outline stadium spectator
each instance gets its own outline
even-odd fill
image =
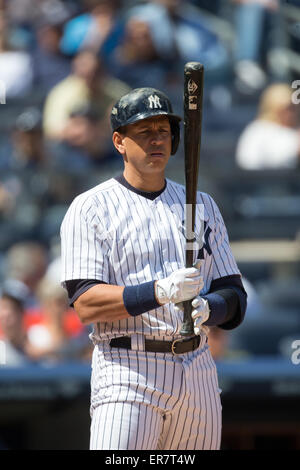
[[[67,21],[72,15],[76,13],[79,7],[79,3],[73,0],[9,0],[9,2],[4,0],[5,8],[10,25],[13,25],[19,32],[21,31],[28,34],[34,34],[34,30],[37,24],[40,22],[41,18],[58,19],[61,21]],[[75,5],[78,3],[78,7]]]
[[[38,305],[38,302],[36,294],[36,289],[40,281],[43,277],[46,271],[48,263],[48,252],[46,248],[38,242],[32,241],[25,241],[12,245],[6,254],[6,258],[5,262],[6,268],[6,279],[18,281],[20,283],[28,290],[28,295],[26,299],[25,308],[32,307]]]
[[[167,88],[169,77],[173,69],[172,65],[174,62],[166,58],[162,59],[154,44],[149,24],[133,16],[126,23],[124,36],[120,45],[112,52],[108,61],[109,67],[112,75],[125,82],[132,88],[136,88],[142,85],[157,88]]]
[[[32,107],[26,109],[17,117],[14,127],[2,137],[0,149],[0,218],[2,225],[0,233],[0,250],[5,250],[14,243],[25,239],[38,237],[40,226],[40,218],[45,215],[45,210],[52,204],[56,203],[53,184],[51,184],[51,176],[48,172],[50,157],[49,150],[45,144],[42,129],[42,114],[38,108]]]
[[[285,168],[295,168],[299,167],[300,145],[299,108],[292,101],[292,89],[288,84],[280,83],[276,83],[266,88],[262,94],[260,99],[258,113],[256,119],[248,124],[239,138],[236,151],[236,161],[238,166],[243,169],[248,170],[278,169]]]
[[[232,0],[234,8],[234,29],[236,38],[234,55],[235,63],[236,85],[239,91],[247,93],[254,93],[263,89],[266,85],[269,73],[273,74],[274,77],[284,79],[280,72],[280,67],[272,68],[270,58],[270,52],[283,41],[282,32],[280,27],[279,0]]]
[[[10,40],[6,14],[5,11],[0,9],[0,81],[5,84],[5,88],[6,98],[18,98],[26,96],[32,89],[33,75],[31,60],[30,55],[26,50],[19,49],[15,47]]]
[[[65,290],[61,287],[59,283],[45,275],[38,285],[36,291],[39,302],[38,307],[26,310],[25,315],[24,322],[28,338],[27,354],[33,359],[39,361],[62,361],[68,359],[82,359],[90,350],[90,343],[87,330],[81,323],[74,310],[69,308],[68,303],[68,299]]]
[[[71,68],[70,58],[61,53],[60,42],[62,35],[62,30],[63,26],[59,19],[46,18],[38,23],[35,32],[36,42],[31,53],[33,68],[33,76],[34,84],[41,93],[46,94],[58,83],[70,74]]]
[[[26,109],[17,117],[14,128],[12,130],[10,138],[5,143],[5,139],[2,139],[3,142],[0,148],[0,168],[2,173],[22,171],[28,169],[35,169],[43,167],[46,162],[45,149],[43,144],[42,121],[42,113],[37,107],[30,107]]]
[[[66,78],[55,86],[48,95],[45,104],[44,110],[43,125],[46,138],[50,139],[63,140],[66,126],[69,116],[73,111],[81,106],[91,103],[97,108],[104,128],[109,129],[108,117],[108,110],[121,95],[128,92],[129,88],[122,82],[113,78],[105,71],[101,62],[95,53],[89,50],[84,50],[74,57],[72,64],[72,73]]]
[[[118,39],[122,31],[122,20],[120,12],[122,2],[119,0],[82,0],[82,6],[85,11],[68,21],[65,26],[63,36],[61,42],[61,49],[64,54],[72,56],[75,55],[83,49],[89,48],[97,54],[99,53],[101,57],[109,55],[112,48],[118,43]]]
[[[109,133],[108,129],[103,128],[98,111],[92,104],[88,104],[73,111],[66,123],[63,139],[60,141],[49,142],[52,156],[52,166],[53,168],[62,170],[71,174],[78,174],[85,170],[89,171],[93,168],[99,168],[105,163],[109,163],[110,167],[120,159],[111,149],[111,141],[108,137]]]
[[[213,71],[215,76],[218,80],[222,76],[222,72],[226,71],[229,64],[229,57],[227,49],[212,25],[207,18],[202,15],[201,11],[189,2],[185,2],[182,0],[153,0],[141,5],[135,6],[128,11],[126,17],[129,18],[135,18],[147,22],[150,28],[155,48],[160,57],[169,62],[176,61],[178,69],[178,73],[182,72],[182,65],[188,61],[199,61],[204,64],[206,71],[213,78]]]
[[[30,363],[26,350],[27,348],[27,337],[25,327],[23,322],[24,314],[24,305],[28,292],[25,286],[16,281],[5,281],[0,288],[0,329],[1,351],[1,366],[15,367],[16,366],[23,366]]]

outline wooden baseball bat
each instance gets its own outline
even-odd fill
[[[185,217],[186,251],[186,267],[192,267],[194,262],[193,257],[195,246],[193,246],[192,232],[194,232],[195,218],[196,197],[198,180],[198,173],[200,157],[202,118],[204,77],[204,66],[198,62],[187,62],[184,68],[184,143],[185,165],[186,206]],[[183,336],[190,336],[194,335],[193,321],[191,315],[192,308],[191,301],[184,301],[184,315],[182,327],[180,333]]]

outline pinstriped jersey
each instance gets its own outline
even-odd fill
[[[140,191],[135,191],[126,187],[114,177],[75,197],[64,218],[61,227],[62,286],[65,281],[83,279],[95,279],[108,284],[130,286],[167,277],[174,271],[185,266],[186,232],[184,228],[185,212],[185,187],[166,178],[165,189],[153,200],[148,198]],[[204,284],[201,295],[208,293],[213,280],[232,275],[241,275],[230,248],[227,231],[223,219],[217,206],[212,197],[205,193],[197,192],[195,227],[194,261],[198,258],[204,259],[201,268]],[[178,335],[182,324],[182,312],[174,311],[173,304],[170,303],[137,316],[113,322],[102,322],[94,325],[92,337],[94,342],[118,336],[140,333],[148,336],[161,337],[172,337]]]

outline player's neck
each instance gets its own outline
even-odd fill
[[[134,172],[127,168],[126,167],[123,173],[124,177],[129,184],[135,188],[142,191],[153,192],[159,191],[163,189],[165,185],[165,177],[164,173],[146,175],[142,175],[137,172]]]

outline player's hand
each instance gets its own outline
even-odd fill
[[[182,268],[174,272],[166,278],[155,282],[155,294],[158,302],[162,305],[171,302],[176,303],[191,299],[197,296],[203,288],[204,283],[203,278],[200,274],[201,260],[197,260],[193,268]]]
[[[192,318],[194,321],[194,331],[195,335],[199,335],[203,329],[206,334],[208,332],[208,328],[203,325],[209,318],[210,314],[210,310],[208,301],[200,296],[195,297],[191,302],[193,309],[191,313]]]
[[[193,309],[191,313],[192,318],[194,322],[193,326],[195,335],[199,335],[202,331],[203,332],[208,335],[209,329],[207,326],[203,325],[208,319],[210,315],[210,310],[208,301],[200,296],[196,296],[191,302]],[[184,307],[181,301],[180,303],[176,304],[174,308],[176,312],[182,311],[183,313]]]

